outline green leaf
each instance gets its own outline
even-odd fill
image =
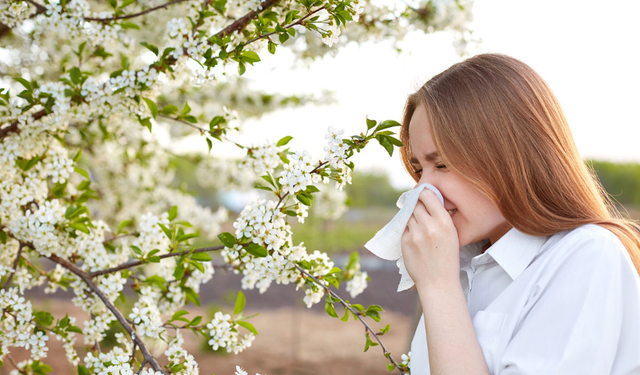
[[[14,79],[25,87],[26,90],[30,92],[33,91],[33,88],[30,82],[27,80],[21,77],[14,77]]]
[[[388,139],[386,136],[381,135],[376,137],[380,144],[382,146],[386,149],[390,156],[394,155],[393,154],[393,149],[394,151],[393,145]]]
[[[214,127],[227,121],[223,116],[216,116],[210,121],[209,125],[211,130],[213,130]]]
[[[253,51],[245,51],[241,53],[242,59],[242,60],[247,62],[251,64],[261,61],[257,53]]]
[[[172,115],[178,112],[178,107],[177,107],[174,105],[166,105],[162,110],[162,114],[167,115]]]
[[[374,131],[375,132],[377,132],[381,130],[393,127],[402,126],[401,124],[396,121],[392,120],[385,120],[378,125]]]
[[[176,280],[182,280],[186,270],[184,264],[185,263],[181,263],[174,269],[174,273],[173,274]]]
[[[326,302],[325,307],[327,314],[333,317],[338,318],[338,316],[332,303],[328,302]]]
[[[117,8],[117,0],[109,0],[109,4],[115,9]]]
[[[176,320],[181,317],[190,313],[186,310],[181,310],[179,311],[178,311],[172,315],[171,320]]]
[[[178,236],[176,240],[178,242],[183,242],[189,240],[189,239],[199,237],[199,233],[195,232],[197,233],[190,233]]]
[[[234,307],[234,314],[238,314],[242,312],[245,306],[246,302],[246,300],[245,296],[242,291],[239,290],[236,299]]]
[[[120,25],[123,29],[135,29],[139,30],[140,28],[141,27],[137,24],[132,22],[121,22]]]
[[[78,161],[81,156],[82,152],[82,149],[79,149],[76,155],[74,156],[73,161],[76,162]]]
[[[387,363],[388,372],[389,370],[390,372],[395,370],[396,369],[395,365],[391,363]]]
[[[124,0],[121,6],[120,5],[120,9],[122,9],[134,3],[134,0]]]
[[[202,320],[202,316],[196,316],[187,324],[190,326],[197,326]]]
[[[1,230],[0,231],[0,243],[6,243],[7,236],[6,232],[5,232]]]
[[[127,220],[120,223],[117,228],[116,234],[117,234],[121,233],[123,229],[132,223],[132,220]]]
[[[212,144],[213,146],[211,139],[207,138],[205,138],[206,141],[208,146],[208,150],[209,154],[212,148]]]
[[[283,146],[289,143],[289,141],[294,137],[290,136],[285,136],[278,141],[276,146],[278,147]]]
[[[133,250],[134,253],[138,255],[142,255],[143,253],[141,249],[139,247],[135,246],[134,247],[133,245],[129,247]]]
[[[268,52],[272,54],[275,54],[276,50],[276,44],[271,41],[269,41],[268,44]]]
[[[316,186],[312,185],[308,185],[306,189],[307,192],[310,193],[316,193],[320,191]]]
[[[53,315],[48,312],[44,311],[39,311],[34,314],[34,319],[36,324],[47,327],[51,325],[54,319]]]
[[[158,111],[156,103],[150,99],[146,98],[143,97],[144,102],[145,101],[149,108],[154,119],[157,117],[158,113]]]
[[[285,43],[289,38],[289,34],[286,33],[286,31],[282,33],[281,32],[278,37],[281,44]]]
[[[168,219],[169,221],[173,221],[177,216],[178,209],[176,205],[172,206],[168,213]]]
[[[150,120],[150,118],[139,119],[140,124],[148,128],[151,133],[152,130],[152,124]]]
[[[185,104],[181,113],[180,116],[183,117],[188,114],[191,110],[190,105],[189,107],[188,102],[185,102]]]
[[[223,232],[217,236],[218,238],[224,246],[231,248],[235,245],[236,241],[235,237],[230,233],[226,232]]]
[[[82,329],[78,327],[73,325],[70,325],[66,327],[66,331],[71,332],[82,334],[84,334],[83,333]]]
[[[193,289],[189,288],[183,288],[184,293],[185,292],[187,300],[192,302],[194,305],[199,306],[200,306],[200,303],[199,296]]]
[[[259,334],[258,333],[258,332],[252,324],[248,322],[244,321],[236,321],[237,324],[245,328],[255,335]]]
[[[86,225],[84,223],[80,222],[76,222],[69,225],[72,228],[78,230],[87,234],[90,234],[90,232]]]
[[[301,202],[303,204],[307,206],[310,206],[311,204],[311,200],[307,197],[301,194],[297,194],[296,196],[297,200]]]
[[[340,320],[344,322],[347,322],[348,320],[350,311],[346,308],[345,309],[344,314],[342,318]]]
[[[79,68],[75,67],[74,67],[69,71],[70,77],[72,82],[77,85],[81,83],[82,73]]]
[[[246,67],[245,66],[242,62],[239,62],[238,67],[238,71],[239,75],[243,75],[246,71]]]
[[[192,260],[203,262],[212,260],[211,256],[205,252],[197,252],[199,253],[194,253],[191,257]]]
[[[157,223],[161,228],[169,240],[172,240],[172,234],[170,230],[164,225],[161,223]]]
[[[154,45],[150,44],[146,42],[141,42],[140,44],[144,46],[152,52],[157,56],[159,55],[159,48]],[[125,0],[125,2],[127,1],[129,0]]]
[[[367,127],[368,130],[374,127],[377,123],[375,120],[369,119],[368,118],[366,119]]]
[[[248,253],[253,255],[257,257],[266,257],[268,254],[267,249],[259,244],[252,243],[245,247],[245,249]]]

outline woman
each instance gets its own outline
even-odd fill
[[[526,64],[504,55],[488,54],[468,58],[434,77],[408,99],[401,131],[403,162],[417,183],[430,182],[444,196],[444,208],[433,193],[425,188],[402,237],[402,251],[407,270],[415,282],[424,313],[412,342],[411,374],[640,374],[640,226],[622,218],[579,156],[565,118],[554,95],[544,81]]]

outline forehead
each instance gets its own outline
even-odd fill
[[[415,110],[411,118],[409,125],[409,135],[411,152],[413,157],[419,159],[424,158],[425,155],[433,153],[437,151],[430,132],[430,126],[427,119],[427,114],[423,105],[418,105]]]

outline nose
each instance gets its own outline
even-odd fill
[[[423,172],[420,177],[420,178],[414,187],[415,188],[424,183],[429,183],[435,186],[435,185],[432,179],[429,178],[428,174]]]

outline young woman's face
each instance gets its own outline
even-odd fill
[[[420,171],[420,179],[418,184],[429,183],[433,185],[441,192],[444,199],[444,206],[451,216],[458,233],[459,245],[461,246],[487,239],[493,244],[511,228],[494,203],[470,183],[455,172],[446,168],[435,147],[430,131],[425,109],[421,104],[416,108],[409,125],[410,144],[412,152],[412,163],[415,171]]]

